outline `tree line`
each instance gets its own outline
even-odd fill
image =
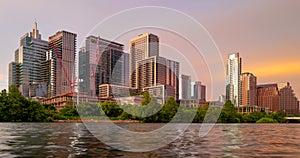
[[[0,122],[52,122],[53,120],[72,119],[77,119],[80,117],[79,116],[76,109],[72,107],[67,107],[61,110],[62,111],[57,111],[55,107],[51,105],[42,104],[36,101],[28,99],[22,96],[22,95],[19,91],[16,86],[11,86],[10,85],[8,93],[6,89],[2,90],[0,94]]]
[[[217,106],[210,106],[208,103],[202,107],[196,108],[192,108],[180,107],[174,98],[170,97],[164,105],[157,104],[155,98],[151,98],[150,100],[147,94],[141,106],[131,105],[119,105],[116,103],[108,101],[102,102],[98,105],[87,104],[81,104],[77,106],[79,112],[81,117],[94,118],[98,118],[103,119],[104,113],[109,119],[116,120],[137,120],[141,122],[148,123],[163,123],[174,122],[183,123],[187,122],[200,123],[263,123],[284,123],[286,114],[282,111],[267,113],[263,111],[257,112],[253,112],[248,114],[244,114],[238,113],[236,109],[233,104],[229,101],[226,102],[223,107]]]
[[[181,107],[174,98],[170,97],[163,105],[157,103],[156,99],[150,97],[148,93],[142,93],[143,99],[141,106],[125,104],[126,105],[119,105],[113,102],[105,101],[98,104],[85,103],[77,105],[77,107],[67,106],[58,112],[54,106],[42,104],[36,101],[30,100],[22,96],[22,95],[15,86],[10,86],[8,93],[6,90],[2,90],[0,94],[0,122],[51,122],[55,120],[75,120],[83,118],[90,119],[101,119],[124,120],[137,120],[146,123],[165,123],[172,122],[214,123],[214,122],[221,123],[284,123],[286,114],[284,112],[280,111],[272,113],[267,113],[263,111],[250,113],[251,114],[239,114],[233,104],[229,101],[226,102],[223,107],[217,106],[211,106],[207,103],[203,107],[193,108]]]

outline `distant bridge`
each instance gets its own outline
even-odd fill
[[[287,123],[291,120],[300,120],[300,117],[285,117]]]

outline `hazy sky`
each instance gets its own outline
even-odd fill
[[[284,82],[289,81],[299,97],[300,95],[300,4],[300,0],[254,0],[198,1],[177,1],[173,0],[167,1],[115,0],[106,1],[90,0],[83,1],[75,0],[28,0],[24,1],[18,0],[0,0],[0,55],[0,89],[6,88],[8,83],[8,63],[13,60],[13,53],[18,47],[20,37],[27,32],[31,31],[35,19],[37,20],[39,29],[43,39],[47,40],[49,36],[63,29],[77,33],[78,37],[78,47],[93,27],[105,18],[120,11],[134,7],[149,6],[162,6],[175,9],[185,13],[194,18],[206,28],[216,43],[219,48],[225,63],[228,54],[234,52],[239,52],[243,59],[243,72],[251,72],[258,77],[258,84]],[[224,94],[225,84],[224,76],[222,71],[219,83],[212,83],[218,86],[219,94]],[[208,85],[208,90],[210,85],[210,79],[203,69],[203,74],[198,74],[198,76],[203,83]],[[156,33],[161,37],[161,41],[172,41],[172,39],[157,31]],[[128,49],[129,38],[120,38],[119,42],[125,44],[125,49]],[[161,53],[167,57],[168,53]],[[199,68],[202,65],[200,61]],[[183,71],[188,68],[184,67]]]

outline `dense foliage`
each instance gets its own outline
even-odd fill
[[[78,114],[76,109],[71,107],[67,107],[58,112],[54,106],[50,105],[44,105],[36,101],[30,100],[22,96],[22,95],[19,91],[15,86],[11,86],[9,87],[9,91],[8,93],[5,89],[1,91],[0,96],[0,122],[50,122],[54,120],[61,119],[75,119],[77,113],[78,118]]]
[[[10,86],[8,92],[4,89],[0,94],[0,122],[50,122],[54,120],[62,120],[86,118],[124,120],[138,120],[142,122],[151,123],[183,122],[204,123],[215,123],[213,122],[222,123],[284,123],[286,114],[284,112],[280,111],[272,113],[259,112],[255,112],[248,114],[239,114],[233,104],[229,101],[226,102],[223,107],[206,105],[197,109],[181,107],[179,105],[174,98],[170,97],[164,105],[158,104],[155,98],[151,98],[148,93],[141,93],[144,99],[141,106],[133,105],[119,105],[115,103],[107,101],[96,104],[85,103],[77,105],[77,109],[72,106],[74,103],[70,101],[69,105],[59,111],[57,111],[53,105],[44,105],[36,101],[30,100],[23,97],[16,87]]]
[[[225,103],[224,107],[217,106],[213,106],[209,107],[209,103],[202,107],[196,109],[179,107],[179,105],[174,98],[170,97],[164,105],[157,104],[153,99],[149,102],[149,98],[146,97],[149,103],[147,105],[138,106],[134,105],[124,105],[120,106],[115,103],[109,102],[107,101],[99,104],[103,110],[105,114],[109,117],[113,119],[130,120],[138,120],[142,122],[156,123],[179,122],[183,122],[204,123],[215,123],[213,122],[222,123],[258,123],[262,122],[277,123],[284,123],[286,114],[284,112],[280,111],[272,113],[259,112],[255,112],[248,114],[241,114],[237,112],[233,104],[229,100]]]
[[[262,118],[255,122],[258,123],[278,123],[278,121],[274,119],[265,117]]]

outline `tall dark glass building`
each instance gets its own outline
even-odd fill
[[[111,84],[115,85],[128,86],[129,78],[129,54],[124,52],[124,45],[119,43],[107,40],[99,37],[94,36],[90,36],[86,38],[85,47],[80,48],[79,55],[79,71],[80,87],[79,92],[94,96],[99,96],[99,85],[104,84]]]

